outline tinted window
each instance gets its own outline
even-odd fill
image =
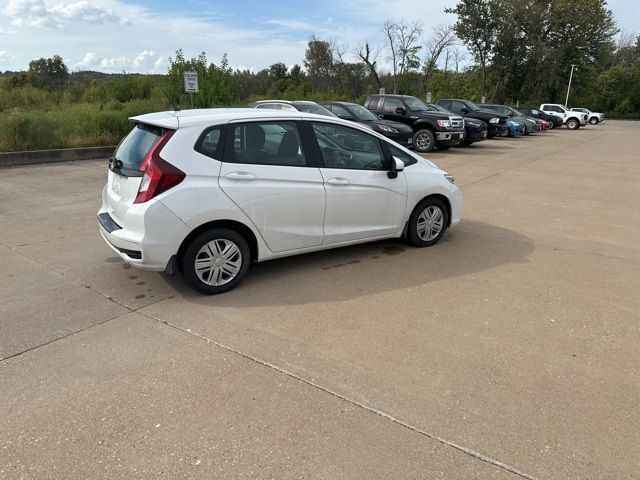
[[[196,151],[213,158],[220,159],[222,153],[221,149],[222,145],[222,126],[215,127],[212,127],[205,130],[199,140],[196,146]]]
[[[351,120],[353,118],[350,114],[344,107],[337,105],[327,105],[324,107],[330,110],[330,111],[340,118],[347,119]]]
[[[464,107],[465,108],[466,108],[465,104],[459,101],[452,101],[451,104],[451,110],[457,113],[460,113]]]
[[[122,162],[124,168],[138,171],[146,156],[154,145],[159,139],[162,134],[162,129],[158,127],[142,124],[138,124],[132,130],[123,140],[115,153],[114,157]]]
[[[337,125],[321,123],[313,123],[313,129],[320,148],[325,166],[329,168],[337,168],[371,170],[387,170],[387,165],[379,141],[376,137],[370,135],[355,129]]]
[[[410,110],[417,111],[428,111],[429,109],[423,102],[418,99],[414,97],[405,97],[405,101]]]
[[[405,164],[405,168],[418,162],[413,156],[394,146],[387,143],[387,146],[391,155],[398,158]]]
[[[225,161],[236,163],[293,166],[306,166],[306,161],[301,146],[300,138],[295,122],[268,122],[233,124],[229,124],[229,145],[226,150]]]
[[[365,121],[373,121],[378,120],[378,117],[365,108],[360,105],[354,104],[348,106],[348,110],[353,114],[359,119]]]
[[[317,104],[313,103],[305,103],[299,102],[301,103],[295,102],[297,103],[293,103],[297,110],[303,112],[328,116],[334,117],[337,116],[325,108]]]
[[[381,105],[380,104],[382,99],[378,96],[373,96],[375,97],[371,97],[367,106],[368,109],[375,110],[380,109]]]
[[[395,113],[397,107],[398,108],[405,108],[403,103],[399,99],[390,97],[386,97],[385,99],[384,97],[384,104],[383,109],[386,113],[387,112]]]

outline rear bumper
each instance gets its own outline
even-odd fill
[[[99,230],[107,245],[115,251],[124,261],[138,268],[155,271],[165,271],[171,259],[177,252],[183,240],[192,230],[186,225],[158,200],[132,207],[125,217],[118,222],[111,217],[103,193],[103,204],[98,213]]]

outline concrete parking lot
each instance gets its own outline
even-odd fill
[[[122,263],[99,237],[95,216],[106,175],[106,162],[90,161],[0,169],[0,478],[5,479],[184,479],[241,478],[272,479],[639,479],[640,457],[640,123],[610,121],[575,131],[563,129],[525,138],[492,140],[468,148],[432,153],[429,157],[456,176],[465,197],[463,221],[432,249],[415,249],[401,242],[382,242],[256,264],[239,288],[222,296],[204,297],[189,291],[180,278],[136,270]]]

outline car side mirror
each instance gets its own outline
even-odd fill
[[[406,113],[406,109],[402,107],[396,107],[395,112],[396,114],[405,115]]]
[[[462,109],[460,110],[462,114],[468,114],[469,112],[469,110],[468,109],[463,107],[464,108],[460,108]]]
[[[398,174],[398,173],[403,171],[405,167],[404,162],[398,158],[394,156],[392,156],[392,162],[393,162],[391,170],[387,173],[388,178],[392,179],[397,178]]]

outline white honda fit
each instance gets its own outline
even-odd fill
[[[103,191],[101,208],[98,214],[101,233],[108,245],[130,264],[144,269],[174,273],[178,270],[193,288],[208,295],[229,291],[240,282],[252,262],[394,237],[403,237],[417,247],[430,246],[439,241],[446,229],[459,222],[462,203],[461,193],[452,176],[428,161],[367,128],[341,119],[289,111],[245,109],[209,109],[154,113],[131,118],[134,127],[121,143],[109,163],[108,181]]]

